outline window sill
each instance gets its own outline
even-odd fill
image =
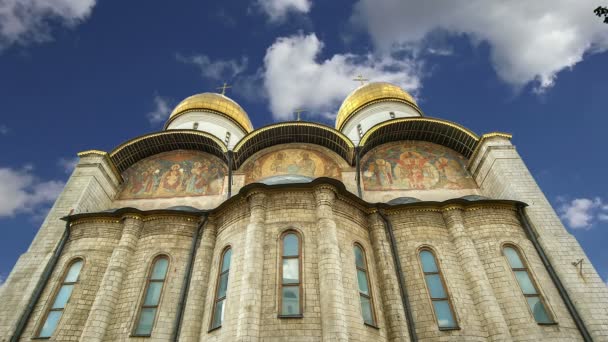
[[[462,329],[458,326],[454,327],[439,327],[439,330],[442,331],[449,331],[458,330]]]
[[[288,319],[293,318],[301,318],[305,317],[301,314],[297,314],[299,315],[277,315],[277,318],[282,318],[280,319],[284,318]]]
[[[365,322],[364,321],[364,325],[375,329],[380,330],[380,327],[376,326],[376,325]]]
[[[222,327],[220,324],[219,326],[211,328],[206,332],[209,333],[210,333],[221,328]]]
[[[132,334],[128,337],[151,337],[151,334]]]
[[[52,337],[32,337],[31,340],[48,340]]]
[[[556,322],[549,322],[547,323],[537,323],[538,325],[543,326],[555,326],[559,324]]]

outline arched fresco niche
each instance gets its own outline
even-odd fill
[[[122,189],[119,195],[119,199],[138,199],[195,196],[211,196],[223,194],[224,177],[228,174],[227,166],[219,158],[203,152],[195,151],[178,150],[158,154],[139,161],[122,173],[124,181]]]
[[[315,146],[299,144],[286,144],[269,148],[255,154],[245,162],[239,171],[245,175],[245,184],[256,182],[271,177],[279,175],[298,175],[313,178],[324,177],[328,177],[341,180],[341,166],[321,148]]]
[[[365,190],[370,191],[413,190],[446,189],[467,189],[476,188],[476,184],[465,168],[466,159],[456,152],[448,148],[433,143],[420,141],[403,141],[384,144],[375,148],[364,156],[361,161],[362,182]]]

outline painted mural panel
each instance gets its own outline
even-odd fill
[[[396,190],[456,189],[464,189],[475,188],[476,184],[465,168],[466,160],[461,155],[450,149],[433,143],[416,141],[384,144],[367,153],[361,161],[362,179],[365,190],[377,191]]]
[[[322,153],[311,149],[295,148],[287,148],[272,152],[267,153],[260,156],[255,156],[246,162],[242,169],[245,175],[245,182],[250,183],[273,176],[280,175],[299,175],[313,178],[322,177],[341,178],[341,173],[338,164],[330,158]]]
[[[227,166],[218,158],[203,152],[191,151],[173,151],[155,155],[138,162],[123,173],[124,184],[119,199],[136,199],[170,197],[201,196],[209,196],[223,194],[224,176],[228,174]]]

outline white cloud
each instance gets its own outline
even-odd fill
[[[608,221],[608,208],[598,196],[594,198],[577,198],[567,202],[561,200],[562,204],[558,209],[560,216],[571,229],[590,229],[596,221]]]
[[[264,59],[263,82],[269,99],[271,112],[276,119],[293,119],[293,111],[299,108],[303,108],[314,115],[318,113],[328,117],[333,117],[337,109],[346,96],[357,87],[357,83],[352,80],[356,75],[361,74],[372,81],[384,81],[396,84],[413,93],[420,88],[419,69],[418,64],[408,58],[396,59],[388,55],[381,56],[369,55],[336,54],[327,59],[319,59],[324,44],[313,34],[305,35],[300,34],[289,37],[278,38],[273,45],[268,48]]]
[[[66,174],[71,174],[74,169],[78,163],[79,162],[79,158],[77,157],[73,157],[75,158],[60,158],[58,161],[58,165],[63,169]]]
[[[13,216],[20,212],[34,212],[44,206],[53,202],[62,191],[64,183],[56,180],[48,181],[42,181],[33,175],[31,167],[20,170],[9,168],[0,168],[0,217],[7,216]]]
[[[593,19],[592,8],[585,2],[570,0],[543,0],[531,1],[523,0],[501,1],[472,0],[436,1],[395,0],[359,0],[351,20],[363,26],[369,33],[378,49],[386,51],[405,48],[418,48],[425,44],[425,40],[432,39],[429,33],[446,32],[450,34],[465,34],[473,43],[486,42],[490,45],[492,63],[499,77],[506,82],[516,87],[521,87],[533,81],[536,91],[543,91],[554,84],[557,73],[565,69],[571,68],[583,59],[585,53],[600,52],[608,49],[608,36],[606,32],[606,25]]]
[[[171,110],[171,108],[167,99],[156,94],[153,100],[154,102],[154,110],[146,114],[149,121],[154,124],[165,121],[169,117]]]
[[[9,131],[9,128],[5,125],[1,124],[3,125],[0,125],[0,135],[7,135]]]
[[[31,42],[39,42],[46,41],[51,39],[51,24],[60,24],[68,27],[72,27],[87,19],[96,3],[96,0],[2,0],[0,3],[0,49],[15,43],[24,44]]]
[[[283,21],[287,17],[288,13],[308,13],[310,10],[312,4],[312,0],[257,0],[257,4],[262,11],[268,16],[271,22],[278,22]]]
[[[226,60],[218,60],[212,61],[207,55],[199,55],[185,56],[180,54],[176,54],[176,59],[181,62],[194,65],[199,68],[202,76],[209,79],[216,80],[229,80],[246,70],[248,62],[247,57],[242,57],[240,61],[234,59]]]

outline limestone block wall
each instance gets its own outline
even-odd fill
[[[507,209],[488,209],[464,212],[465,225],[468,233],[473,239],[485,271],[491,283],[503,314],[509,326],[510,333],[514,340],[528,340],[573,341],[582,339],[558,292],[533,245],[526,236],[515,211]],[[505,243],[512,244],[519,248],[527,262],[531,275],[535,280],[557,325],[540,325],[535,322],[526,302],[505,258],[502,254],[502,248]]]
[[[76,258],[82,258],[84,262],[78,281],[73,290],[67,308],[64,312],[53,336],[52,340],[59,341],[78,341],[88,316],[92,304],[95,299],[99,285],[107,266],[109,258],[115,245],[120,237],[122,226],[118,221],[107,221],[76,225],[71,228],[70,240],[66,245],[51,277],[45,287],[43,292],[32,313],[20,340],[29,341],[37,336],[38,331],[44,323],[45,316],[50,307],[61,284],[68,266]]]
[[[608,319],[608,288],[599,276],[579,244],[573,236],[566,231],[559,218],[539,187],[507,136],[489,135],[481,140],[477,153],[469,161],[469,170],[477,182],[483,195],[493,198],[514,199],[530,204],[525,210],[532,226],[538,235],[538,239],[545,251],[557,274],[567,290],[592,337],[597,340],[608,340],[608,330],[605,323]],[[583,270],[582,274],[571,264],[583,258]]]
[[[59,219],[69,214],[72,209],[76,212],[97,211],[109,208],[117,190],[118,179],[108,162],[105,154],[93,151],[80,154],[80,161],[66,184],[64,189],[49,212],[27,252],[22,255],[9,275],[4,285],[0,289],[0,304],[12,310],[0,310],[0,339],[6,339],[13,334],[18,320],[23,313],[41,275],[65,229],[65,222]]]

